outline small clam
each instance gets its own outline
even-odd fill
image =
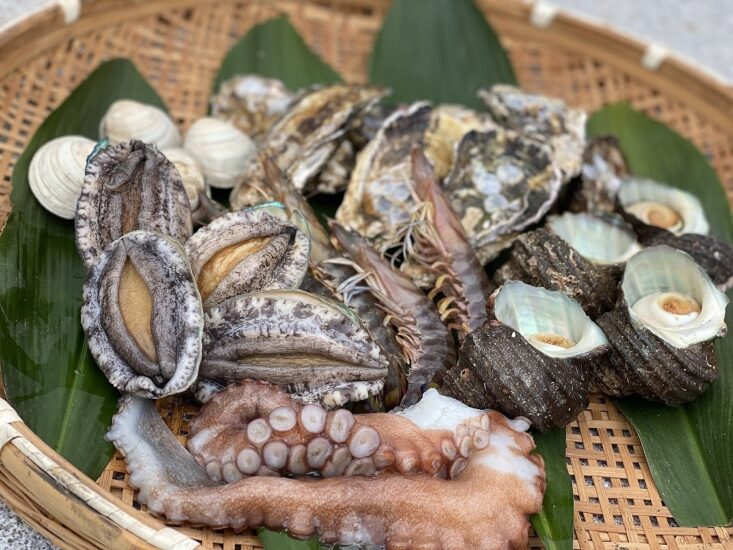
[[[139,141],[129,141],[101,150],[87,164],[83,187],[78,202],[75,223],[77,248],[87,267],[91,266],[101,253],[112,241],[133,230],[140,229],[159,232],[183,243],[190,236],[192,229],[190,206],[179,174],[172,163],[163,156],[154,145],[147,145]]]
[[[718,375],[717,363],[712,340],[726,333],[725,314],[728,298],[718,290],[708,276],[689,255],[667,246],[655,246],[639,252],[627,262],[621,286],[622,300],[617,308],[599,317],[597,322],[607,336],[612,348],[607,363],[598,365],[594,372],[594,383],[597,389],[614,396],[634,394],[670,405],[677,405],[692,400],[702,393]]]
[[[100,138],[107,138],[111,146],[127,140],[138,140],[155,145],[162,149],[165,148],[180,147],[182,142],[180,132],[171,118],[163,111],[157,107],[132,100],[118,100],[110,106],[100,122],[99,130]]]
[[[46,210],[62,218],[73,219],[76,213],[77,202],[84,182],[84,173],[87,158],[94,148],[94,142],[82,136],[63,136],[52,140],[46,143],[37,150],[31,161],[28,173],[29,186],[35,197]]]
[[[185,138],[185,148],[197,157],[202,166],[205,179],[208,184],[213,187],[227,189],[235,187],[246,173],[250,162],[256,154],[256,147],[253,141],[245,134],[228,122],[209,117],[204,117],[193,123],[186,133]]]
[[[232,77],[221,84],[217,94],[211,98],[211,111],[213,117],[230,122],[258,143],[275,121],[284,114],[294,96],[280,80],[265,78],[258,75],[246,74]]]
[[[89,343],[89,348],[98,365],[116,389],[142,397],[157,398],[182,392],[193,384],[197,377],[201,357],[204,317],[198,292],[183,248],[175,241],[162,235],[146,231],[132,231],[111,243],[89,269],[83,289],[84,302],[81,311],[81,321]]]
[[[593,318],[613,308],[616,302],[618,284],[626,261],[642,248],[632,230],[616,215],[599,216],[583,213],[566,213],[561,216],[550,216],[545,227],[520,235],[514,243],[509,260],[496,272],[495,278],[499,283],[511,280],[520,280],[530,284],[561,291],[578,302],[589,315]]]
[[[238,296],[210,309],[207,314],[204,342],[204,357],[201,368],[202,377],[224,383],[250,378],[269,381],[281,385],[304,401],[318,401],[328,406],[342,405],[346,400],[365,398],[364,389],[371,393],[380,391],[387,371],[387,362],[351,310],[333,301],[298,290],[270,290]]]
[[[691,233],[706,235],[709,231],[709,226],[702,206],[699,200],[693,195],[684,191],[647,179],[628,178],[623,180],[622,184],[618,192],[618,201],[625,216],[635,225],[651,226],[667,230],[677,235]]]
[[[588,404],[588,380],[592,367],[608,350],[608,342],[600,328],[590,320],[577,303],[561,292],[531,286],[514,280],[505,284],[492,295],[491,300],[493,319],[469,334],[462,345],[457,366],[447,372],[441,393],[457,398],[470,406],[481,408],[496,408],[510,415],[527,417],[540,431],[564,426],[575,418]]]
[[[237,295],[265,290],[299,287],[308,269],[309,239],[307,228],[301,217],[295,223],[288,221],[284,207],[276,203],[266,203],[260,206],[227,214],[215,220],[195,233],[186,243],[186,249],[205,307],[209,308]]]

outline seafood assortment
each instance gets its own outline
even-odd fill
[[[702,206],[694,195],[633,175],[614,136],[585,140],[585,113],[561,102],[501,84],[478,92],[489,112],[421,102],[390,108],[380,103],[388,91],[346,83],[290,91],[280,81],[244,74],[224,82],[211,100],[211,116],[195,120],[183,137],[175,122],[159,108],[123,99],[112,104],[100,123],[100,143],[78,136],[59,137],[38,149],[30,164],[29,185],[41,205],[59,217],[75,220],[76,245],[86,267],[81,322],[93,357],[109,382],[123,394],[108,437],[126,458],[139,502],[167,520],[242,530],[265,525],[301,538],[316,534],[326,543],[442,548],[501,548],[526,546],[530,515],[541,509],[546,473],[527,429],[548,430],[567,425],[587,406],[593,390],[616,396],[636,395],[673,406],[698,398],[718,376],[713,340],[725,334],[726,289],[733,284],[733,248],[711,236]],[[168,430],[153,402],[171,396],[199,401],[203,406],[190,423],[185,446]],[[343,192],[334,220],[322,219],[307,199],[313,194]],[[230,190],[228,208],[212,198],[212,188]]]

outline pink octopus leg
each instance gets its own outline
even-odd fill
[[[234,482],[248,475],[267,475],[316,473],[324,477],[363,475],[372,475],[384,470],[407,474],[425,473],[442,477],[455,477],[462,471],[471,452],[485,448],[489,443],[489,417],[485,414],[474,417],[457,427],[455,431],[421,429],[405,417],[382,413],[354,415],[344,408],[329,412],[319,405],[304,405],[292,399],[276,386],[264,382],[244,381],[229,387],[215,396],[190,425],[188,448],[212,480]]]

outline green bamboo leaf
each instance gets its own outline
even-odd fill
[[[258,528],[257,534],[265,549],[266,550],[319,550],[321,547],[317,537],[313,537],[307,540],[298,540],[291,538],[286,533],[272,531],[264,528]]]
[[[316,54],[311,51],[297,32],[285,17],[278,17],[255,26],[236,44],[231,48],[225,57],[214,82],[214,91],[218,90],[222,82],[238,74],[252,73],[282,80],[289,89],[294,90],[315,84],[327,84],[341,82],[340,76]]]
[[[12,212],[0,237],[0,361],[8,398],[30,428],[58,452],[93,479],[101,473],[114,449],[103,438],[116,407],[117,395],[95,364],[88,350],[80,322],[80,311],[85,270],[75,247],[73,222],[56,217],[41,207],[29,189],[27,176],[30,160],[37,149],[49,140],[62,135],[80,134],[97,140],[99,121],[110,104],[117,99],[129,98],[164,107],[163,102],[128,60],[117,59],[105,63],[95,70],[42,124],[17,162],[12,177]]]
[[[391,88],[393,93],[389,100],[395,103],[425,99],[438,103],[458,103],[477,109],[485,108],[476,94],[479,89],[497,83],[516,83],[511,62],[492,29],[472,0],[395,0],[386,17],[373,49],[370,62],[370,82]]]
[[[572,485],[567,470],[565,455],[566,443],[566,430],[563,428],[543,433],[532,433],[537,446],[536,450],[544,459],[547,484],[541,512],[532,516],[531,521],[533,528],[541,538],[547,550],[572,550],[573,538],[573,504]]]
[[[733,334],[716,341],[720,377],[702,397],[682,407],[672,408],[633,398],[621,400],[616,403],[634,426],[639,436],[656,485],[677,522],[682,526],[721,525],[730,523],[733,518],[733,395]],[[733,225],[726,195],[714,171],[703,154],[690,142],[664,125],[622,103],[607,107],[594,114],[588,122],[588,135],[615,134],[618,138],[634,173],[676,186],[694,194],[701,200],[714,233],[727,242],[733,242]],[[733,326],[733,308],[728,307],[727,324]],[[733,300],[733,291],[727,295]]]

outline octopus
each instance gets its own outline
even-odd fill
[[[539,511],[546,485],[542,458],[532,453],[535,445],[527,430],[530,422],[521,417],[511,420],[498,412],[473,409],[432,389],[415,405],[399,413],[355,415],[353,423],[323,422],[322,413],[299,408],[287,395],[274,387],[247,381],[217,395],[204,407],[189,446],[214,452],[228,452],[221,435],[230,429],[231,437],[249,437],[250,425],[259,434],[264,415],[275,421],[268,424],[273,436],[269,443],[292,441],[286,460],[270,472],[260,471],[224,482],[211,475],[212,468],[202,466],[170,432],[151,401],[130,396],[124,397],[107,438],[126,456],[131,484],[139,489],[138,500],[153,513],[174,524],[185,522],[219,528],[230,527],[238,531],[254,527],[285,528],[289,535],[302,539],[317,534],[324,543],[382,545],[387,548],[466,549],[526,548],[530,515]],[[312,442],[325,430],[348,437],[340,447],[309,455],[295,450],[310,429],[316,430]],[[324,463],[319,479],[299,474],[311,455]],[[408,473],[399,472],[397,456],[414,455],[420,464]],[[351,457],[346,468],[329,471],[338,450],[346,448]],[[471,442],[465,450],[456,446],[452,479],[445,449],[458,440]],[[366,450],[375,447],[371,467],[363,467]],[[220,434],[204,441],[204,429]],[[246,403],[255,391],[258,395],[254,403]],[[376,454],[386,457],[378,468]],[[236,416],[240,423],[237,428],[231,423]]]

